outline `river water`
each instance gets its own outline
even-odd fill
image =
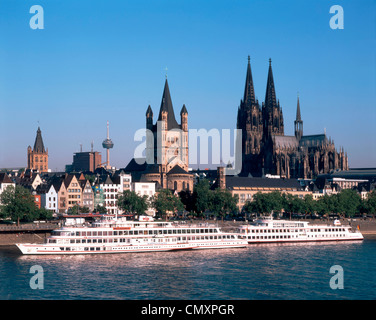
[[[334,242],[250,245],[246,248],[213,250],[95,255],[61,256],[22,256],[15,247],[0,247],[0,299],[17,300],[21,299],[84,300],[88,299],[165,300],[173,299],[206,300],[232,300],[236,299],[287,300],[325,300],[329,299],[376,300],[376,239],[366,239],[360,242]],[[35,275],[41,278],[39,288],[35,288]],[[340,270],[330,272],[331,266],[340,266]],[[34,265],[39,271],[30,272]],[[342,283],[343,289],[335,287]]]

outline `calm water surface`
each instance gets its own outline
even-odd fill
[[[59,256],[23,256],[14,247],[0,247],[0,299],[128,299],[210,299],[222,300],[243,299],[376,299],[376,239],[367,239],[362,242],[353,242],[251,245],[246,248],[213,250],[148,253],[136,253],[97,255]],[[329,271],[332,265],[340,265],[344,271],[344,289],[331,290],[329,283],[332,276]],[[30,279],[34,274],[28,273],[33,265],[41,265],[44,272],[44,289],[34,290],[30,288]]]

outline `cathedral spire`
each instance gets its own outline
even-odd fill
[[[295,131],[295,136],[299,141],[303,135],[303,121],[301,120],[300,103],[299,99],[299,95],[298,93],[297,101],[297,105],[296,120],[294,121]]]
[[[271,63],[271,59],[269,59],[269,67],[267,83],[265,100],[265,104],[266,108],[271,108],[277,106],[276,96],[274,82],[272,68]]]
[[[249,100],[251,104],[253,104],[255,103],[255,97],[253,81],[252,76],[250,61],[250,56],[248,56],[248,61],[246,79],[244,95],[244,99],[243,102],[247,104]]]
[[[301,121],[301,117],[300,106],[299,98],[299,94],[298,92],[297,101],[297,110],[296,117],[296,121]]]

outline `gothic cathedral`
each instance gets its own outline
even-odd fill
[[[301,116],[299,97],[297,103],[296,121],[294,121],[295,136],[284,136],[284,123],[282,109],[276,95],[271,62],[270,58],[265,99],[261,107],[255,95],[249,56],[248,62],[244,95],[239,107],[237,117],[237,129],[241,129],[242,135],[242,176],[249,176],[260,177],[266,174],[277,175],[284,178],[299,178],[310,179],[322,173],[328,173],[335,169],[348,170],[348,158],[342,147],[337,151],[332,140],[327,138],[326,133],[314,135],[303,135],[303,123]]]

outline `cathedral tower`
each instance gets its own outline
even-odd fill
[[[273,135],[284,135],[284,127],[282,109],[279,103],[279,99],[277,102],[271,62],[271,59],[269,59],[269,66],[266,91],[265,100],[262,106],[263,121],[264,133],[263,137],[265,142]]]
[[[242,171],[256,175],[261,175],[261,166],[260,157],[263,141],[263,130],[262,115],[259,103],[255,96],[254,87],[251,69],[250,58],[248,55],[248,61],[244,94],[244,96],[240,103],[238,110],[237,121],[237,129],[242,129]],[[236,153],[240,155],[240,152]]]

